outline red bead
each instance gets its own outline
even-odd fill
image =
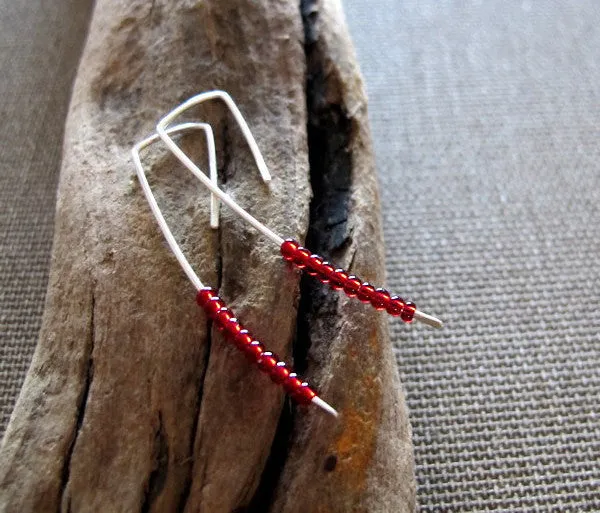
[[[376,288],[375,291],[375,295],[371,298],[371,302],[372,306],[378,310],[386,310],[391,300],[390,293],[386,290],[382,288]]]
[[[404,309],[405,305],[405,301],[398,296],[391,296],[390,300],[386,309],[389,314],[396,317],[401,315]]]
[[[256,361],[257,364],[260,369],[265,372],[270,373],[273,368],[277,365],[278,361],[278,357],[269,351],[264,351]]]
[[[289,261],[293,261],[297,250],[298,250],[299,246],[298,242],[292,239],[286,239],[281,245],[280,250],[284,260]]]
[[[364,303],[369,303],[374,296],[375,298],[375,288],[367,282],[364,282],[360,287],[357,293],[357,298]]]
[[[294,256],[293,262],[297,267],[301,269],[305,268],[311,255],[310,251],[303,247],[299,247]]]
[[[286,362],[279,361],[273,369],[271,369],[270,376],[273,382],[277,384],[283,383],[290,375],[290,371],[285,363]]]
[[[416,311],[416,306],[415,304],[411,302],[407,302],[405,305],[403,310],[401,314],[401,319],[405,322],[409,323],[413,321],[414,315]]]
[[[354,275],[348,276],[345,284],[344,285],[344,292],[350,297],[355,297],[357,294],[362,284],[360,280]]]
[[[314,254],[309,257],[307,264],[306,270],[309,275],[314,276],[321,273],[323,263],[323,259],[319,256]]]
[[[204,305],[204,309],[209,317],[213,318],[221,308],[225,307],[224,303],[218,296],[214,296]]]
[[[222,331],[229,321],[229,320],[233,318],[233,313],[226,307],[222,307],[214,316],[214,322],[218,329]]]
[[[335,271],[335,269],[332,265],[327,262],[323,262],[322,266],[321,267],[320,273],[318,276],[319,280],[323,283],[326,284],[330,282],[331,277]]]
[[[283,386],[287,393],[292,395],[298,391],[302,385],[302,381],[298,378],[297,374],[292,372],[289,375],[287,379],[283,382]]]
[[[204,287],[197,292],[196,298],[197,304],[203,308],[209,300],[217,295],[213,289],[209,287]]]
[[[264,351],[264,346],[260,341],[254,340],[248,345],[244,347],[244,351],[248,358],[255,362],[258,360]]]
[[[224,331],[227,333],[230,338],[235,339],[236,335],[242,330],[242,328],[240,324],[235,317],[231,317],[227,322],[224,327]]]
[[[292,398],[301,404],[310,404],[312,400],[317,394],[312,389],[307,382],[302,382],[301,384],[292,395]]]
[[[243,350],[252,343],[252,338],[247,329],[241,329],[237,334],[234,339],[234,343],[238,348]]]
[[[345,287],[348,277],[347,273],[342,269],[336,269],[330,277],[330,287],[335,290],[341,290]]]

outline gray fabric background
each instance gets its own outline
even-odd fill
[[[370,113],[381,181],[389,285],[448,321],[443,332],[393,323],[394,341],[412,415],[419,499],[423,511],[600,511],[600,42],[600,3],[596,0],[559,1],[499,1],[380,0],[346,2],[346,11],[370,98]]]
[[[34,0],[0,0],[0,433],[3,433],[32,356],[40,327],[46,289],[53,232],[55,197],[62,146],[63,128],[73,79],[86,31],[92,0],[64,0],[56,1]]]
[[[414,298],[423,309],[442,316],[447,323],[443,332],[392,322],[393,337],[412,415],[417,466],[418,496],[422,511],[600,511],[600,261],[600,4],[596,1],[526,1],[346,0],[346,12],[370,95],[370,112],[381,182],[390,289]],[[64,117],[72,75],[81,44],[89,2],[0,1],[0,170],[0,432],[4,429],[36,341],[46,283],[52,231],[54,198]]]

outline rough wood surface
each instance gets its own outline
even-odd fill
[[[98,1],[75,87],[67,124],[57,210],[51,276],[39,346],[1,447],[0,508],[4,512],[79,511],[206,512],[259,511],[347,511],[402,512],[414,509],[414,483],[410,431],[384,316],[300,277],[280,260],[277,249],[224,208],[221,229],[212,233],[207,224],[208,194],[169,157],[157,150],[146,160],[159,200],[187,254],[206,282],[217,287],[245,324],[270,347],[293,362],[343,414],[338,423],[318,411],[292,407],[282,393],[212,331],[193,301],[193,290],[163,242],[136,181],[128,153],[131,144],[149,132],[160,115],[194,93],[215,88],[227,89],[245,114],[274,177],[269,189],[262,186],[239,131],[220,104],[201,108],[197,113],[214,124],[218,145],[222,187],[277,232],[309,241],[311,247],[375,284],[384,282],[383,254],[374,165],[369,139],[365,96],[339,3],[256,0]],[[204,159],[200,135],[186,137],[185,144],[200,162]]]

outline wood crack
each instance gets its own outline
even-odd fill
[[[161,411],[159,409],[158,414],[158,425],[155,434],[153,452],[153,468],[150,474],[141,508],[141,513],[147,513],[151,511],[152,506],[164,487],[167,478],[169,458],[169,447],[168,440],[164,425]]]
[[[69,512],[71,509],[71,498],[68,493],[68,486],[71,470],[71,464],[76,443],[82,427],[87,406],[89,393],[94,374],[94,369],[93,354],[95,346],[95,317],[96,303],[95,294],[96,284],[93,282],[91,292],[89,321],[88,328],[88,338],[86,346],[86,354],[85,375],[82,390],[78,400],[76,424],[71,436],[71,440],[65,458],[61,475],[60,496],[58,503],[58,511],[64,511]]]
[[[352,187],[352,158],[349,150],[353,125],[342,106],[329,100],[340,96],[331,93],[337,86],[332,74],[326,73],[326,56],[319,41],[319,13],[317,0],[301,0],[301,9],[305,31],[305,49],[307,65],[306,91],[307,99],[307,126],[310,178],[313,195],[310,205],[310,216],[306,245],[313,251],[332,261],[338,260],[348,246],[351,239],[348,222]],[[301,298],[298,316],[296,343],[294,349],[295,366],[303,373],[310,370],[309,351],[313,342],[316,318],[320,319],[319,332],[335,329],[335,317],[326,314],[336,311],[339,295],[329,293],[328,287],[309,276],[303,276],[300,287]]]
[[[324,59],[318,44],[318,9],[316,0],[301,0],[300,7],[305,36],[307,129],[310,181],[313,192],[307,236],[307,246],[326,257],[346,246],[348,239],[348,223],[351,188],[352,163],[347,149],[350,142],[351,123],[339,105],[331,104],[326,100],[329,86],[328,76],[325,72]],[[259,486],[246,513],[261,513],[270,510],[279,481],[288,459],[295,418],[295,406],[288,398],[279,421],[267,463],[262,473]],[[325,293],[325,287],[312,277],[303,276],[300,285],[300,299],[293,352],[294,370],[302,375],[309,370],[309,352],[311,344],[311,333],[316,311],[330,310],[337,305],[337,296]]]
[[[197,396],[197,401],[195,407],[194,418],[190,441],[189,456],[189,472],[186,477],[185,482],[178,506],[177,511],[184,512],[190,497],[193,478],[197,471],[195,453],[196,441],[201,412],[204,384],[208,371],[212,346],[212,321],[207,320],[206,335],[206,345],[204,357],[204,371],[200,379]],[[217,232],[218,241],[216,248],[216,273],[217,277],[216,290],[221,288],[223,272],[222,237],[222,231],[220,228]],[[226,169],[229,164],[229,157],[227,151],[227,145],[225,141],[224,146],[224,163],[223,170],[220,174],[223,183],[226,183]],[[205,466],[203,462],[197,462],[202,464],[202,474],[205,475]],[[224,128],[223,140],[226,141],[227,132]],[[198,441],[198,446],[200,445],[200,441]],[[201,481],[204,482],[204,476]]]
[[[178,503],[177,512],[184,512],[190,496],[191,488],[195,471],[195,459],[194,455],[196,444],[196,440],[201,410],[203,392],[205,379],[207,374],[212,343],[211,328],[212,323],[208,322],[207,325],[206,346],[204,358],[204,371],[200,379],[198,388],[197,399],[194,410],[194,419],[190,437],[190,444],[188,454],[187,463],[189,466],[189,471],[185,479],[182,493]]]
[[[274,498],[274,493],[288,456],[288,450],[294,422],[294,416],[295,410],[289,398],[286,398],[279,420],[267,462],[263,470],[257,489],[252,498],[248,507],[235,513],[265,513],[269,510]]]

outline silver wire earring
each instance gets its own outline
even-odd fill
[[[336,290],[340,290],[350,297],[372,305],[376,310],[384,310],[408,323],[416,320],[436,328],[442,328],[442,320],[418,310],[414,304],[390,293],[382,288],[377,288],[342,269],[337,268],[318,255],[313,254],[293,239],[284,239],[237,204],[234,199],[218,186],[215,143],[212,129],[208,124],[192,122],[169,126],[177,117],[192,107],[211,100],[222,100],[232,113],[250,148],[263,181],[271,181],[271,176],[256,142],[242,114],[230,96],[225,91],[211,91],[196,95],[174,109],[160,120],[155,133],[134,146],[132,153],[137,172],[142,188],[157,222],[177,260],[197,291],[197,302],[205,311],[207,315],[235,346],[247,354],[250,359],[276,383],[281,385],[300,404],[314,404],[336,417],[338,413],[273,353],[266,350],[261,342],[253,339],[249,332],[239,323],[215,290],[204,286],[190,265],[173,236],[158,206],[146,178],[140,158],[140,151],[160,139],[177,158],[211,193],[210,227],[217,228],[219,224],[219,207],[222,202],[278,247],[284,259]],[[177,144],[172,136],[188,130],[203,130],[206,135],[209,165],[209,177],[204,173]]]

